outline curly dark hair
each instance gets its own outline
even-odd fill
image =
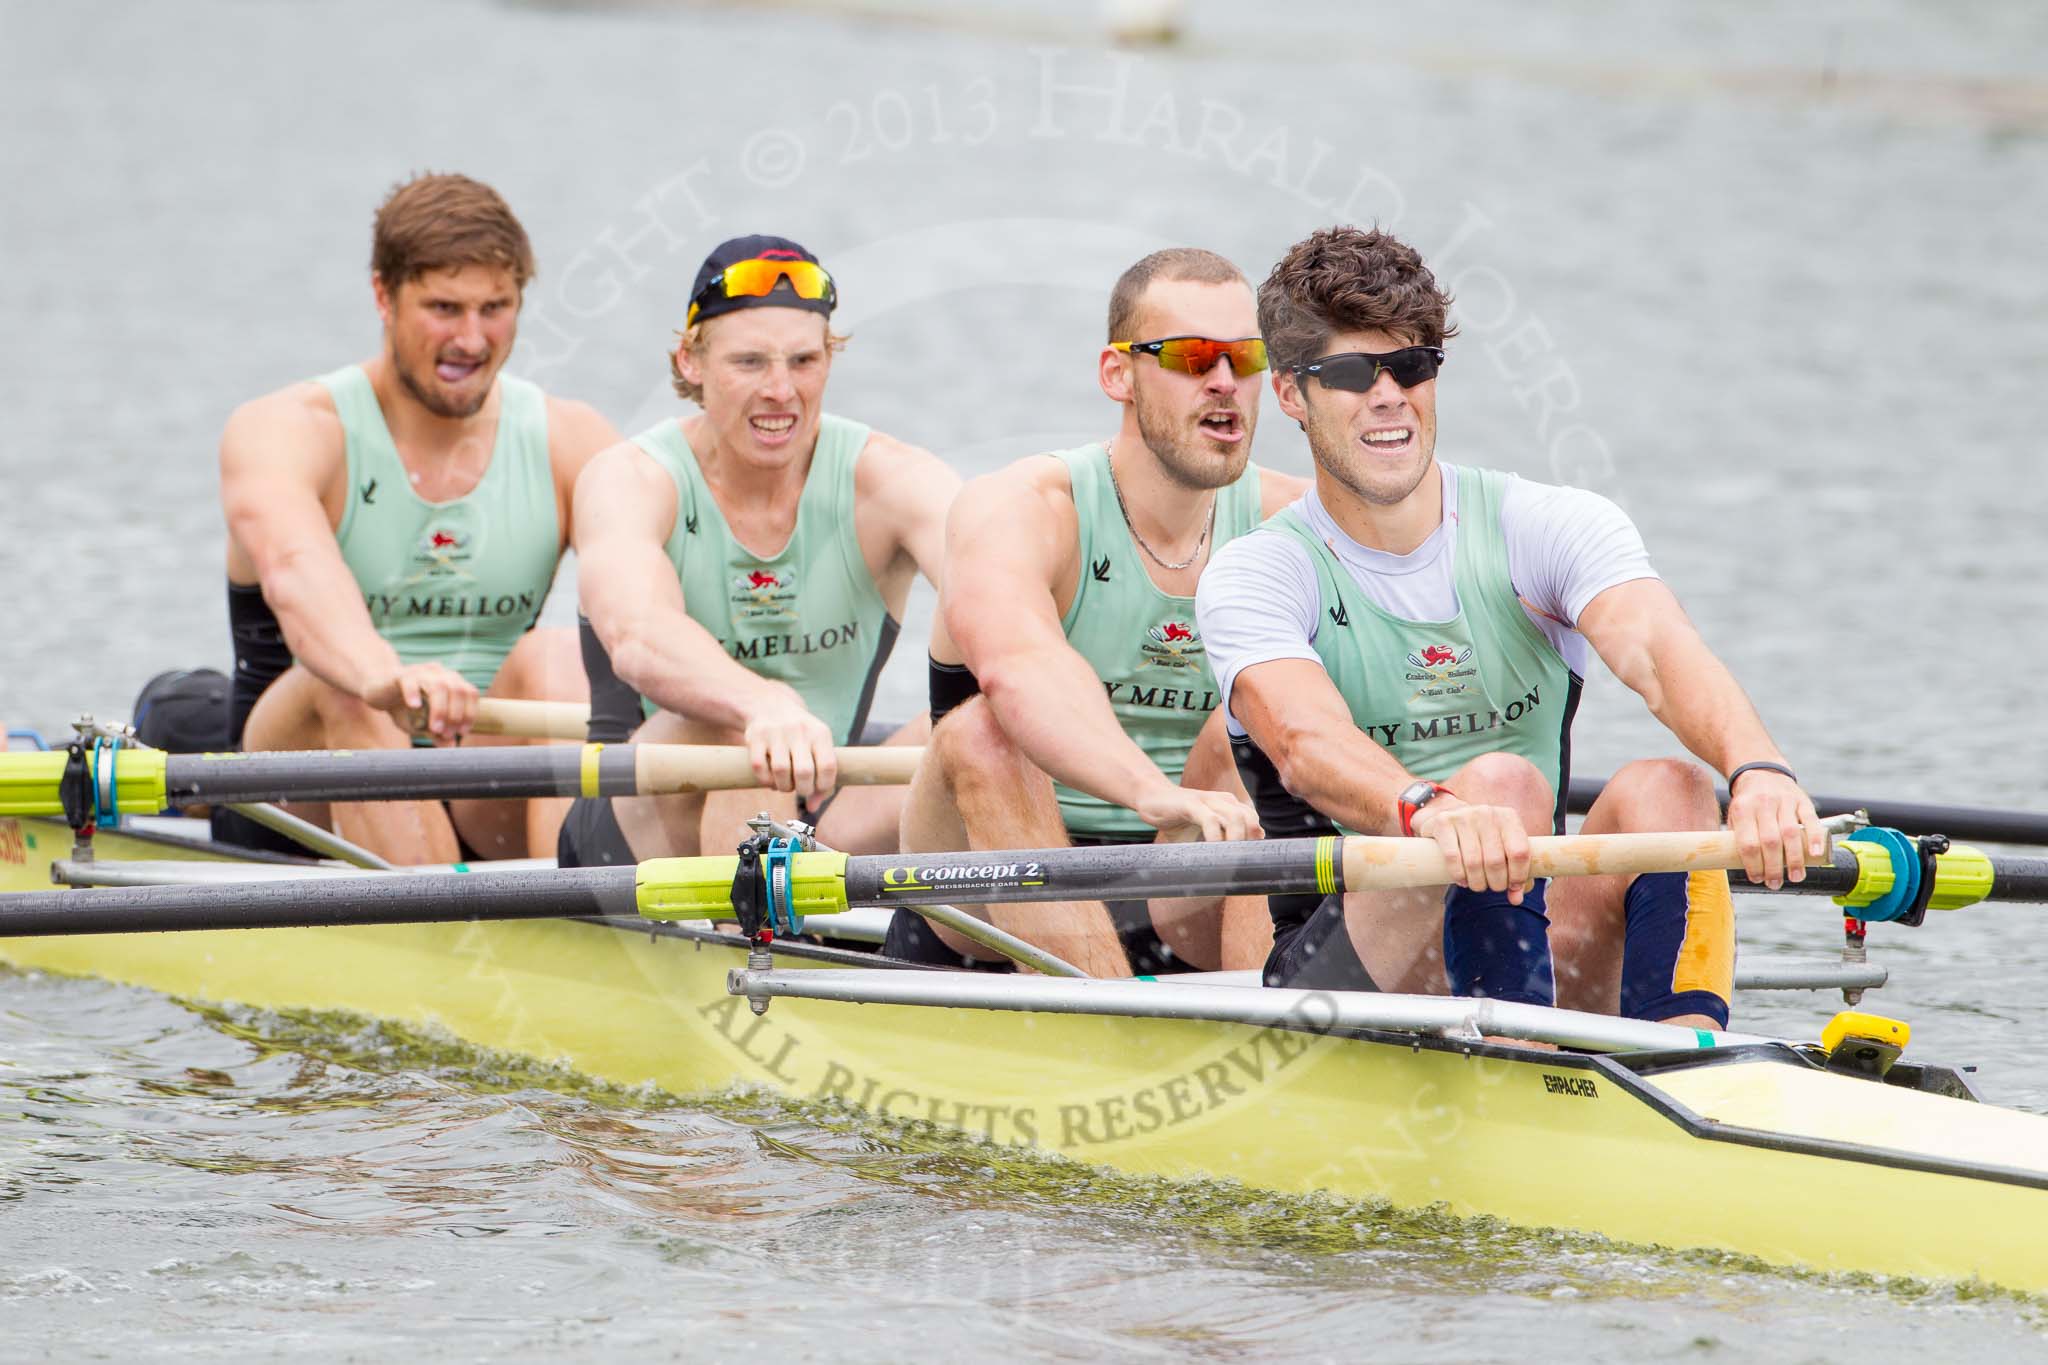
[[[1413,248],[1382,230],[1342,226],[1318,230],[1291,248],[1275,266],[1258,291],[1258,321],[1275,367],[1301,365],[1323,353],[1331,334],[1340,331],[1381,330],[1411,339],[1411,344],[1438,346],[1457,329],[1446,324],[1451,299]]]

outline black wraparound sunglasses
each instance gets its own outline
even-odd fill
[[[1328,355],[1290,368],[1297,377],[1313,375],[1329,388],[1353,392],[1365,392],[1371,389],[1382,370],[1390,373],[1400,387],[1409,388],[1435,378],[1445,358],[1444,349],[1432,346],[1413,346],[1383,353],[1352,352]]]

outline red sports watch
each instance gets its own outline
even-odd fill
[[[1414,837],[1412,822],[1417,813],[1426,805],[1440,795],[1456,795],[1450,788],[1423,779],[1414,783],[1403,790],[1397,797],[1401,832],[1406,837]]]

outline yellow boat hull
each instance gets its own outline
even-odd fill
[[[1636,1244],[1716,1248],[1815,1269],[1983,1281],[2048,1293],[2048,1119],[1815,1070],[1769,1049],[1651,1066],[1620,1059],[1382,1034],[1341,1036],[1202,1021],[776,1000],[762,1017],[724,989],[743,952],[659,933],[570,920],[505,923],[199,932],[0,940],[0,958],[20,967],[96,976],[194,999],[280,1009],[342,1010],[442,1030],[474,1044],[564,1064],[589,1077],[680,1094],[758,1085],[804,1100],[838,1099],[889,1119],[920,1120],[1146,1175],[1224,1177],[1286,1193],[1320,1192],[1597,1233]],[[47,887],[49,860],[66,854],[69,833],[48,822],[0,820],[0,891]],[[101,857],[170,857],[162,845],[104,834]]]

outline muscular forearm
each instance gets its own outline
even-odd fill
[[[293,658],[320,680],[351,696],[364,697],[376,683],[388,677],[402,665],[396,651],[376,630],[351,578],[340,586],[330,576],[307,573],[291,565],[275,570],[261,583],[264,597],[277,619]]]
[[[656,621],[640,621],[610,634],[599,628],[617,676],[657,706],[689,719],[728,729],[742,729],[766,699],[787,695],[788,685],[756,675],[733,660],[719,642],[695,620],[680,612]]]
[[[1344,827],[1367,833],[1398,832],[1398,794],[1415,779],[1394,756],[1355,725],[1346,704],[1317,664],[1279,659],[1239,673],[1231,703],[1233,713],[1274,768],[1285,790]]]
[[[1653,715],[1693,753],[1724,775],[1733,767],[1749,761],[1784,761],[1750,701],[1725,665],[1714,654],[1662,582],[1652,579],[1631,581],[1602,591],[1580,612],[1578,626],[1603,660],[1624,684],[1640,695]]]
[[[1347,727],[1348,733],[1284,739],[1268,750],[1286,790],[1345,828],[1371,834],[1395,834],[1399,832],[1397,796],[1415,778],[1367,737]]]
[[[1638,688],[1654,716],[1693,753],[1724,775],[1739,764],[1758,760],[1783,762],[1785,758],[1771,739],[1752,703],[1723,663],[1696,637],[1673,641],[1651,653],[1651,676]]]
[[[1060,782],[1118,806],[1133,808],[1146,788],[1170,781],[1124,731],[1099,680],[1078,653],[1063,646],[1008,656],[976,678],[1006,735],[1040,768]]]

